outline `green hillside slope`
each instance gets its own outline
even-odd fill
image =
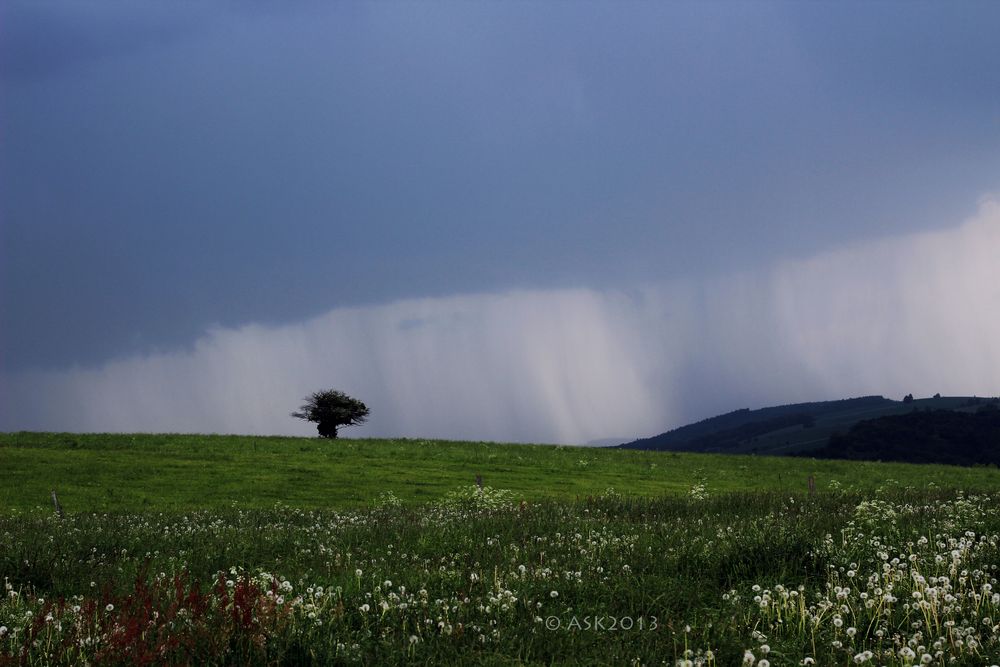
[[[1000,410],[992,403],[973,413],[944,410],[922,410],[864,421],[854,425],[847,433],[834,435],[826,446],[809,453],[818,457],[842,459],[900,461],[962,465],[1000,465]]]
[[[833,434],[846,432],[862,421],[909,413],[915,410],[948,410],[974,412],[984,400],[973,397],[937,397],[898,402],[878,395],[836,401],[803,403],[752,410],[746,409],[711,418],[651,437],[624,444],[621,448],[678,451],[785,455],[811,452],[825,447]]]

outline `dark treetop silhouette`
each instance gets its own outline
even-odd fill
[[[298,411],[292,412],[291,416],[316,423],[320,437],[329,438],[336,438],[338,427],[356,425],[364,423],[369,415],[369,409],[364,403],[337,390],[323,390],[316,392],[305,398],[305,402]]]

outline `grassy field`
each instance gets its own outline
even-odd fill
[[[117,511],[170,511],[237,507],[268,508],[279,502],[293,507],[346,509],[367,506],[382,492],[391,492],[406,503],[436,501],[459,486],[471,484],[479,474],[488,486],[507,489],[528,500],[552,499],[575,500],[599,494],[610,488],[636,496],[678,495],[701,483],[712,492],[749,491],[805,492],[811,475],[820,491],[836,485],[846,489],[871,490],[888,485],[976,490],[1000,489],[1000,472],[993,468],[967,468],[816,460],[793,458],[683,454],[610,449],[416,440],[371,440],[182,435],[76,434],[0,433],[0,511],[51,510],[51,491],[55,489],[66,512]]]
[[[6,588],[0,604],[0,664],[209,664],[750,665],[989,665],[1000,663],[1000,481],[997,470],[468,443],[203,437],[10,434],[0,437],[0,575]],[[68,513],[59,518],[48,503],[50,487],[58,488]],[[807,493],[807,476],[815,475],[817,493]],[[485,490],[472,485],[475,474],[483,474]]]

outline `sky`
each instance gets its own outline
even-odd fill
[[[369,424],[344,434],[575,443],[643,437],[731,409],[871,394],[1000,394],[1000,62],[998,3],[642,3],[638,2],[204,3],[9,0],[0,5],[0,430],[146,431],[310,434],[312,428],[287,416],[311,390],[332,387],[354,394],[373,408]]]

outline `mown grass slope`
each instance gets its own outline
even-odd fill
[[[975,490],[1000,489],[1000,473],[994,468],[968,468],[773,457],[716,455],[495,443],[412,440],[341,439],[333,441],[305,438],[191,435],[10,433],[0,435],[0,512],[51,510],[51,491],[55,489],[67,513],[98,511],[166,511],[238,507],[267,508],[279,503],[300,508],[349,508],[365,506],[387,491],[409,504],[438,500],[457,487],[471,485],[479,474],[487,486],[508,489],[529,500],[572,500],[602,493],[611,488],[636,496],[681,495],[702,484],[711,492],[756,491],[805,492],[810,475],[820,491],[834,487],[864,491],[887,486]]]

